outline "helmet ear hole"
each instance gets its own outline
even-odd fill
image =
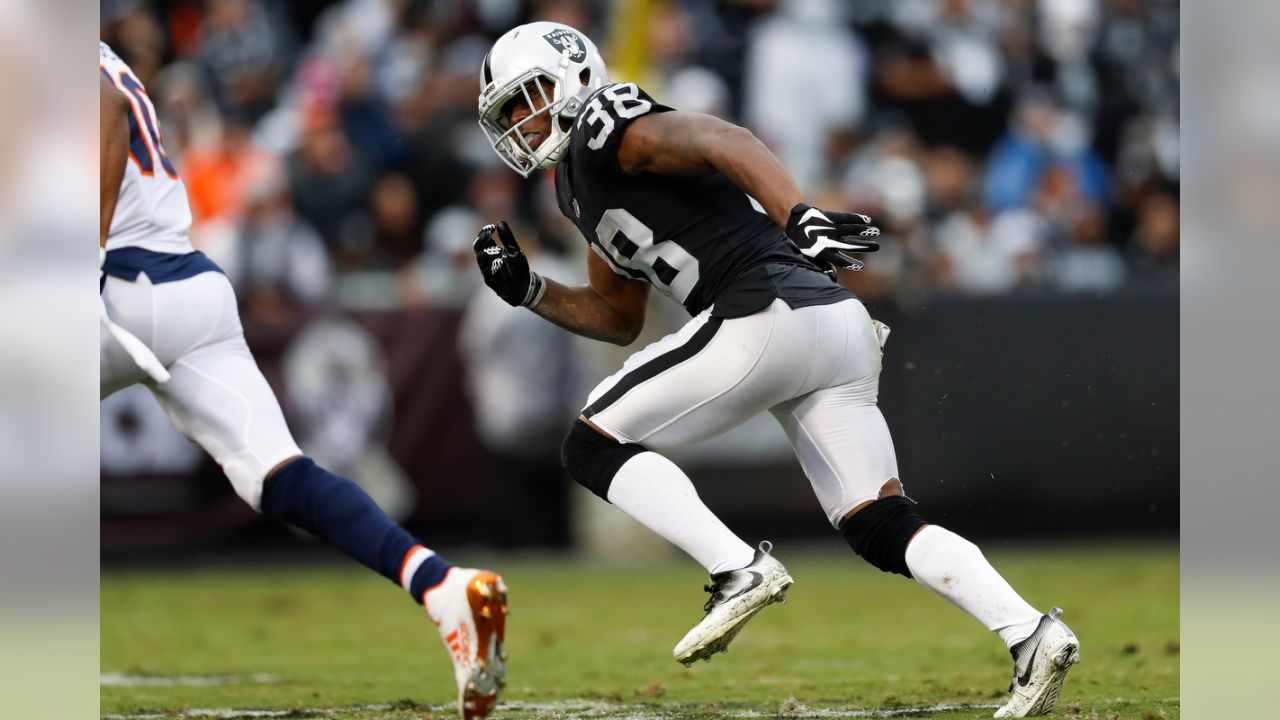
[[[584,86],[588,86],[591,78],[591,73],[590,68],[584,68],[579,75],[580,83]]]

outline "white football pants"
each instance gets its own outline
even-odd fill
[[[140,370],[104,328],[100,334],[100,390],[102,398],[139,381],[147,386],[178,428],[217,460],[240,497],[259,510],[263,483],[268,472],[283,460],[302,453],[289,431],[276,398],[255,362],[244,339],[233,289],[224,274],[207,272],[183,280],[153,285],[143,272],[135,283],[108,276],[102,294],[110,318],[144,342],[171,373],[170,381],[159,386]]]
[[[653,450],[693,443],[722,433],[768,409],[782,425],[829,521],[835,526],[855,506],[878,497],[882,485],[899,474],[892,439],[877,403],[883,338],[888,329],[874,323],[860,301],[851,300],[793,310],[780,299],[756,315],[730,319],[714,318],[705,310],[678,331],[634,353],[617,373],[603,380],[590,394],[583,414],[595,425],[623,443],[642,443]]]

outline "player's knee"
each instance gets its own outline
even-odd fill
[[[607,502],[608,489],[616,473],[630,458],[647,450],[642,444],[624,444],[603,435],[581,420],[576,420],[565,438],[561,450],[561,460],[564,468],[571,478]]]
[[[878,498],[882,499],[891,496],[904,496],[905,494],[903,486],[901,482],[898,478],[894,477],[885,482],[881,487]]]
[[[288,511],[289,507],[295,503],[294,498],[302,494],[299,489],[311,484],[317,473],[324,471],[310,459],[304,456],[293,456],[275,465],[267,472],[265,477],[257,482],[257,504],[245,498],[254,509],[271,518],[293,523],[294,519]],[[240,487],[233,482],[238,492]]]
[[[906,549],[914,535],[928,523],[915,512],[910,501],[902,495],[882,495],[881,498],[863,507],[846,520],[840,528],[840,532],[856,554],[881,571],[897,573],[908,578],[912,577],[906,562]]]
[[[254,457],[241,455],[223,461],[222,466],[225,474],[237,495],[256,511],[262,512],[262,502],[265,485],[276,471],[289,463],[281,463],[269,469],[265,467]]]

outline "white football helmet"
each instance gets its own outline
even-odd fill
[[[480,73],[479,122],[495,150],[505,163],[526,178],[535,170],[554,167],[562,160],[567,149],[572,123],[586,99],[596,90],[609,83],[606,65],[592,41],[574,28],[554,22],[533,22],[512,29],[498,39],[484,59]],[[545,113],[550,115],[550,135],[534,150],[521,129],[532,119]],[[521,95],[534,113],[512,126],[505,111],[509,102]],[[545,80],[554,89],[549,98],[539,79]]]

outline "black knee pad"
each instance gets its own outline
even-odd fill
[[[641,444],[623,444],[604,436],[579,419],[574,424],[562,444],[561,453],[562,465],[572,479],[606,501],[609,487],[618,470],[632,457],[648,450]]]
[[[884,572],[891,572],[912,578],[905,559],[907,545],[918,530],[929,524],[913,510],[910,501],[901,496],[890,496],[873,502],[856,513],[839,530],[855,553],[872,565]]]

